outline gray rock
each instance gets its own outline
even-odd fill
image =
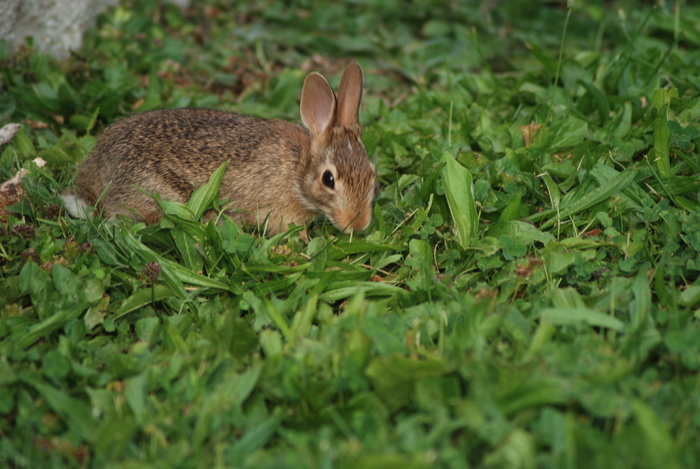
[[[82,45],[82,35],[86,28],[93,24],[97,16],[107,8],[117,4],[119,0],[0,0],[0,38],[7,40],[14,51],[23,45],[26,37],[33,36],[35,47],[57,58],[66,58],[71,50],[79,50]],[[180,8],[189,5],[189,0],[173,0]]]
[[[57,58],[65,58],[71,50],[78,50],[82,45],[82,35],[85,29],[94,22],[96,17],[109,6],[116,5],[118,0],[0,0],[0,37],[7,40],[10,44],[11,48],[15,49],[24,44],[26,36],[34,36],[34,44],[38,49],[48,53]]]

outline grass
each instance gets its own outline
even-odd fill
[[[30,48],[13,54],[0,41],[0,123],[21,122],[24,129],[0,149],[0,175],[4,181],[26,167],[25,198],[13,206],[0,231],[0,465],[11,467],[202,467],[523,468],[696,467],[700,464],[700,279],[700,152],[700,7],[679,1],[640,6],[638,2],[502,3],[267,1],[263,6],[212,0],[184,12],[156,1],[132,2],[103,14],[85,39],[85,49],[58,63]],[[298,121],[298,98],[305,73],[321,69],[336,86],[340,70],[352,58],[365,69],[364,138],[368,154],[377,162],[381,187],[370,228],[349,238],[318,219],[304,244],[296,231],[269,239],[231,223],[211,224],[194,218],[215,202],[216,180],[185,207],[165,203],[166,216],[159,225],[73,220],[61,210],[59,197],[104,126],[132,112],[161,107],[213,107]],[[49,163],[42,169],[29,163],[38,155]]]

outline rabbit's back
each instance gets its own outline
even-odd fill
[[[199,179],[206,180],[209,175],[199,173],[203,169],[215,169],[225,160],[231,158],[239,164],[250,163],[255,157],[256,149],[278,142],[281,137],[280,132],[294,130],[304,132],[298,124],[277,120],[265,120],[235,113],[203,109],[172,109],[152,111],[133,115],[116,122],[103,132],[90,156],[93,161],[100,164],[102,171],[106,169],[119,170],[129,169],[132,164],[136,167],[142,165],[164,169],[168,165],[184,165],[173,169],[195,170]]]

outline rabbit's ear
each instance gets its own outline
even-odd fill
[[[300,108],[302,120],[304,124],[310,131],[314,135],[319,135],[332,124],[336,109],[336,97],[331,87],[325,78],[318,73],[314,72],[307,76],[303,87]]]
[[[343,75],[339,86],[338,99],[338,119],[337,124],[341,126],[350,126],[359,125],[359,109],[362,97],[363,89],[363,73],[361,67],[356,63],[351,63],[346,69]]]

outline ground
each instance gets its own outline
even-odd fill
[[[0,125],[22,123],[22,130],[0,148],[0,180],[6,181],[25,168],[21,199],[8,206],[0,228],[0,466],[29,467],[578,468],[698,467],[700,463],[700,332],[699,323],[700,181],[700,7],[685,2],[495,2],[272,0],[259,4],[210,0],[182,10],[162,2],[126,2],[100,16],[97,26],[86,33],[84,49],[62,62],[28,49],[12,52],[0,41]],[[207,209],[218,207],[216,177],[185,206],[166,203],[164,221],[154,225],[67,217],[59,199],[103,128],[129,113],[163,107],[209,107],[299,122],[299,95],[305,75],[320,70],[336,88],[344,66],[354,59],[364,67],[363,140],[369,156],[377,165],[380,188],[370,228],[345,236],[319,217],[300,240],[301,226],[269,239],[256,230],[200,218]]]

